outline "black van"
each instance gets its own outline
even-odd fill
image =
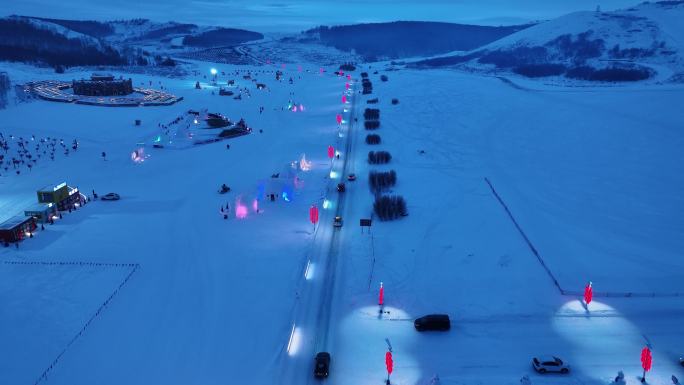
[[[416,319],[414,322],[415,329],[418,331],[424,331],[433,330],[446,331],[450,329],[450,320],[448,315],[444,314],[431,314]]]

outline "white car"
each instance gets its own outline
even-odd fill
[[[570,371],[570,367],[558,357],[552,356],[544,356],[534,357],[532,361],[533,368],[539,373],[543,374],[545,373],[554,372],[566,374]]]
[[[108,201],[112,201],[119,200],[120,198],[119,194],[115,193],[109,193],[101,197],[101,200]]]

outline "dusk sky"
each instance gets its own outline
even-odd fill
[[[23,0],[6,2],[2,8],[6,14],[13,14],[59,18],[104,20],[138,18],[145,18],[157,21],[172,21],[245,28],[265,32],[293,32],[319,25],[329,25],[402,20],[414,20],[488,24],[512,24],[552,18],[574,11],[594,10],[598,4],[605,10],[628,7],[637,4],[638,0],[431,0],[417,1],[395,0],[377,0],[373,1],[359,0],[335,1],[309,0],[282,1],[276,0],[113,0],[109,1],[75,0]]]

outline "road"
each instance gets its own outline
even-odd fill
[[[345,120],[342,125],[341,134],[337,146],[344,146],[339,159],[335,159],[332,164],[330,178],[326,192],[326,197],[330,202],[329,209],[320,209],[320,216],[299,290],[294,312],[293,324],[284,354],[283,371],[283,379],[290,379],[289,383],[295,384],[314,383],[318,381],[313,376],[313,358],[317,352],[328,350],[328,339],[330,324],[332,298],[335,291],[341,240],[346,227],[351,226],[352,222],[344,223],[343,228],[335,228],[332,224],[335,216],[340,216],[344,219],[348,218],[349,208],[346,204],[346,194],[337,192],[336,185],[346,179],[350,161],[354,156],[354,130],[356,111],[356,96],[354,82],[351,83],[351,105],[343,115]],[[348,184],[348,188],[355,187]]]

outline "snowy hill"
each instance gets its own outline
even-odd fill
[[[632,8],[610,12],[577,12],[527,28],[466,54],[425,60],[417,63],[420,66],[436,67],[458,65],[480,70],[510,71],[529,77],[556,76],[589,80],[641,80],[648,78],[661,80],[671,78],[677,79],[684,72],[683,45],[684,28],[680,21],[684,19],[684,1],[666,1],[655,3],[644,3]]]
[[[143,65],[159,63],[163,61],[160,55],[168,55],[179,50],[191,50],[197,47],[225,47],[262,39],[263,35],[251,31],[209,26],[201,26],[171,22],[162,23],[141,19],[101,22],[97,21],[66,20],[19,16],[11,16],[0,20],[0,60],[17,61],[47,64],[52,66],[65,65],[124,65],[128,64]]]

